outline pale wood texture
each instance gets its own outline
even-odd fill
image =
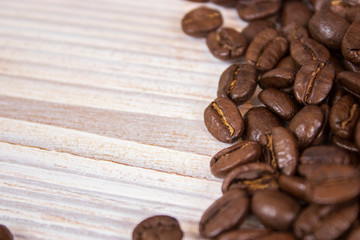
[[[182,34],[180,22],[184,14],[199,4],[178,0],[10,0],[0,0],[0,223],[7,225],[18,239],[130,239],[133,227],[143,219],[156,214],[166,214],[177,218],[185,234],[184,239],[200,239],[198,232],[198,222],[204,210],[216,199],[221,196],[221,180],[214,178],[209,172],[209,162],[212,155],[228,145],[217,142],[207,131],[203,123],[203,109],[215,98],[218,79],[221,73],[230,63],[221,62],[211,56],[206,47],[204,39],[195,39]],[[245,25],[237,16],[235,10],[222,8],[209,4],[223,12],[225,24],[241,30]],[[243,113],[252,105],[258,103],[253,99],[240,108]]]

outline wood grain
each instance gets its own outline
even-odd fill
[[[228,145],[216,141],[207,131],[203,123],[203,110],[215,98],[218,79],[222,71],[230,64],[213,58],[207,49],[204,40],[191,38],[181,32],[180,21],[185,13],[199,4],[178,0],[140,0],[136,1],[118,0],[14,0],[10,1],[0,0],[0,223],[7,225],[18,239],[131,239],[132,228],[143,219],[156,214],[166,214],[177,218],[185,234],[184,239],[201,239],[198,232],[198,222],[204,210],[216,199],[221,196],[221,180],[210,175],[209,164],[211,156]],[[237,18],[236,11],[209,4],[223,13],[226,26],[231,26],[241,30],[246,24]],[[255,98],[240,107],[244,114],[250,106],[259,104]],[[251,218],[245,225],[255,224]]]

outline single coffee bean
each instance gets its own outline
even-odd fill
[[[0,224],[0,240],[12,240],[14,239],[13,235],[9,229],[4,225]]]
[[[355,136],[354,134],[355,144],[356,146],[359,151],[360,151],[360,120],[358,120],[355,130]]]
[[[289,229],[292,223],[295,219],[300,210],[300,206],[297,201],[286,194],[281,192],[277,190],[267,190],[263,191],[259,191],[254,194],[251,201],[251,209],[253,214],[267,227],[277,230],[285,230]]]
[[[321,104],[327,97],[332,87],[334,81],[335,75],[335,70],[333,65],[329,63],[325,63],[315,60],[310,60],[304,64],[297,73],[295,78],[294,87],[294,95],[296,99],[299,103],[306,104]]]
[[[332,140],[331,138],[333,144],[338,147],[349,152],[355,153],[359,153],[359,150],[355,144],[355,142],[351,140],[342,138],[338,136],[334,135],[333,134]]]
[[[282,89],[280,90],[292,89],[293,84],[295,79],[296,71],[286,68],[275,68],[273,69],[268,71],[261,76],[259,82],[259,86],[264,89],[271,88]]]
[[[240,230],[235,230],[226,232],[218,237],[217,240],[254,240],[260,237],[268,235],[272,232],[271,231],[270,229],[238,229]]]
[[[328,124],[328,120],[330,112],[330,106],[326,103],[324,103],[320,105],[320,107],[323,112],[324,117],[324,121],[319,133],[312,144],[315,145],[320,145],[325,143],[328,139],[329,129]]]
[[[237,227],[244,220],[247,215],[249,207],[249,198],[245,192],[238,190],[232,190],[225,193],[222,197],[218,199],[206,210],[201,218],[199,225],[199,230],[202,237],[209,238],[213,238],[224,232],[232,229]]]
[[[206,42],[209,49],[213,56],[219,59],[224,60],[231,60],[240,58],[244,54],[247,47],[247,41],[245,37],[239,32],[232,28],[221,28],[220,30],[211,32],[207,35]]]
[[[229,173],[224,180],[222,186],[222,192],[226,192],[233,189],[240,189],[245,191],[250,194],[254,193],[256,191],[267,189],[277,189],[278,187],[275,177],[275,170],[269,165],[265,163],[257,162],[259,163],[250,163],[242,165],[236,168]]]
[[[290,43],[295,40],[305,39],[309,37],[309,35],[307,30],[308,29],[303,26],[299,25],[295,23],[291,23],[283,27],[281,30],[283,34]]]
[[[251,65],[247,64],[233,64],[224,71],[221,76],[219,81],[217,95],[219,97],[228,98],[234,102],[235,104],[239,105],[245,102],[250,99],[253,95],[256,89],[257,83],[257,72],[255,67]]]
[[[231,143],[235,141],[242,135],[244,128],[244,122],[240,112],[234,103],[228,99],[224,98],[217,98],[205,109],[204,114],[204,121],[207,128],[210,133],[217,139],[222,142]]]
[[[306,182],[304,178],[293,176],[280,175],[278,178],[278,184],[281,190],[289,194],[290,195],[302,200],[306,200]]]
[[[359,73],[348,71],[342,71],[344,72],[340,72],[337,76],[337,82],[348,92],[360,98],[360,71]]]
[[[329,10],[323,10],[315,13],[312,17],[309,22],[309,31],[312,37],[313,38],[323,44],[327,47],[334,50],[339,50],[341,47],[341,42],[346,32],[346,31],[350,24],[346,20],[346,19],[336,14]]]
[[[137,225],[133,231],[132,238],[134,240],[151,240],[155,239],[160,240],[170,240],[168,239],[179,240],[183,238],[183,232],[182,232],[178,222],[175,218],[169,216],[163,215],[157,215],[152,217],[151,217],[144,220]]]
[[[329,121],[330,127],[334,135],[347,139],[352,139],[354,132],[356,123],[360,116],[360,110],[359,106],[354,98],[350,95],[345,95],[331,108],[330,112]]]
[[[218,5],[225,7],[234,7],[238,1],[236,0],[210,0],[210,2],[211,2]]]
[[[188,35],[195,37],[206,37],[207,34],[215,30],[221,26],[223,21],[222,18],[221,13],[217,10],[205,7],[201,7],[194,9],[187,13],[183,18],[181,23],[182,25],[182,30]]]
[[[255,141],[259,141],[261,135],[266,134],[270,134],[273,128],[277,127],[282,125],[281,121],[272,113],[264,107],[254,107],[250,109],[249,109],[247,113],[244,115],[244,119],[246,127],[246,139],[252,140]]]
[[[360,226],[358,226],[353,229],[351,231],[346,239],[347,240],[356,240],[360,239]]]
[[[315,105],[306,105],[299,111],[297,113],[291,120],[287,128],[295,135],[298,140],[298,145],[299,149],[303,149],[309,146],[313,143],[320,132],[324,123],[324,114],[321,108]]]
[[[248,25],[242,30],[242,34],[246,37],[248,43],[249,43],[253,40],[255,36],[263,30],[269,28],[275,28],[275,26],[274,22],[266,20],[256,20],[248,23]]]
[[[261,145],[257,142],[248,140],[244,140],[239,142],[232,146],[224,149],[214,155],[210,162],[210,166],[212,174],[217,177],[224,178],[230,171],[239,166],[250,162],[254,162],[258,160],[261,154]]]
[[[360,21],[354,21],[348,28],[342,40],[341,48],[343,56],[349,61],[354,64],[358,66],[360,66],[360,30],[359,32],[360,26]]]
[[[286,26],[292,23],[305,27],[307,27],[309,21],[312,16],[312,13],[307,4],[301,1],[288,1],[284,2],[281,14],[280,21],[281,26]]]
[[[325,46],[324,46],[318,42],[313,39],[309,38],[300,38],[292,41],[290,47],[290,52],[292,57],[296,62],[298,64],[302,66],[303,65],[310,60],[317,60],[321,62],[327,62],[330,58],[330,53]]]
[[[236,7],[239,15],[242,20],[246,21],[250,21],[262,19],[270,16],[276,14],[279,10],[281,6],[281,1],[279,0],[251,0],[253,1],[245,0],[239,0],[237,5]]]
[[[345,202],[357,197],[360,192],[360,177],[359,172],[356,168],[349,165],[329,164],[319,166],[313,170],[307,178],[306,187],[306,193],[307,199],[314,203],[321,204],[337,204]]]
[[[297,104],[291,96],[287,94],[280,90],[273,88],[269,88],[260,92],[258,96],[259,100],[270,110],[274,113],[281,118],[285,120],[289,120],[295,115],[298,110],[298,106]]]
[[[325,205],[311,204],[301,212],[299,216],[296,220],[294,224],[294,233],[298,239],[324,239],[333,240],[338,239],[341,235],[347,231],[358,216],[359,209],[359,205],[357,201],[354,201],[349,204],[337,205]]]
[[[360,21],[360,4],[356,5],[347,10],[346,15],[346,19],[351,23],[352,23],[356,21]]]
[[[292,233],[286,232],[273,232],[268,235],[257,238],[254,240],[295,240],[295,238]]]
[[[245,58],[247,63],[255,66],[260,71],[267,71],[273,68],[282,58],[288,49],[288,41],[277,31],[273,29],[265,29],[258,34],[253,40],[250,44],[246,52]]]

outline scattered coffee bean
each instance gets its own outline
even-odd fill
[[[0,240],[12,240],[14,239],[13,235],[9,229],[4,225],[0,224]]]
[[[347,71],[342,71],[344,72],[340,72],[337,76],[337,81],[345,90],[359,98],[360,98],[360,71],[359,73]]]
[[[345,139],[335,135],[333,135],[332,139],[332,143],[336,146],[340,148],[349,152],[358,153],[359,153],[359,150],[355,144],[355,142],[351,140]]]
[[[292,41],[290,47],[290,52],[292,57],[296,62],[298,64],[302,66],[310,60],[317,60],[321,62],[327,62],[330,58],[330,53],[325,46],[324,46],[318,42],[313,39],[309,38],[300,38]]]
[[[239,0],[237,6],[237,10],[240,17],[242,19],[245,21],[250,21],[262,19],[270,16],[273,15],[278,12],[281,6],[281,0],[251,0],[253,1],[245,0]]]
[[[255,36],[263,30],[269,28],[274,28],[275,26],[274,22],[265,20],[256,20],[248,23],[248,24],[242,31],[242,33],[246,38],[249,44],[252,40],[253,40]]]
[[[295,79],[296,71],[286,68],[275,68],[273,69],[268,71],[261,76],[259,82],[259,86],[264,89],[269,88],[273,88],[280,89],[284,91],[287,89],[292,89],[293,85]]]
[[[312,13],[310,9],[306,3],[301,1],[284,1],[280,19],[280,25],[284,27],[290,24],[294,23],[300,26],[307,27],[309,21],[312,16]]]

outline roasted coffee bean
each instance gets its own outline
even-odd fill
[[[282,27],[289,25],[289,24],[294,23],[300,26],[307,27],[309,21],[312,16],[312,13],[307,4],[301,1],[285,1],[283,5],[283,6],[280,19],[280,23]]]
[[[287,39],[290,43],[295,40],[305,39],[309,37],[309,35],[307,30],[308,29],[304,27],[295,23],[291,23],[283,27],[281,30],[283,34]]]
[[[267,190],[263,191],[259,191],[254,194],[251,201],[251,209],[253,214],[267,227],[277,230],[285,230],[289,229],[292,223],[295,219],[300,210],[300,206],[296,200],[286,194],[281,192],[277,190]]]
[[[271,231],[270,229],[241,229],[237,230],[229,231],[225,233],[220,235],[217,239],[218,240],[254,240],[260,237],[268,235],[272,232]]]
[[[263,30],[269,28],[275,28],[275,26],[274,22],[266,20],[256,20],[248,23],[248,24],[242,31],[242,33],[246,38],[249,44],[252,40],[253,40],[255,36]]]
[[[170,240],[168,239],[179,240],[183,238],[183,232],[182,232],[178,222],[175,218],[169,216],[163,215],[158,215],[146,219],[141,222],[137,225],[133,231],[132,238],[134,240],[151,240],[155,239],[160,240]]]
[[[296,71],[286,68],[275,68],[273,69],[268,71],[261,76],[259,82],[259,86],[264,89],[270,88],[274,88],[283,90],[284,91],[288,89],[292,89],[293,84],[295,79]]]
[[[249,198],[245,192],[238,190],[233,190],[226,193],[220,198],[215,201],[204,213],[200,221],[199,226],[200,235],[206,238],[211,238],[215,237],[224,232],[232,229],[237,227],[245,218],[248,212],[249,206]]]
[[[291,120],[287,128],[295,135],[298,140],[298,145],[299,149],[303,149],[310,145],[314,142],[321,130],[324,123],[324,114],[321,108],[315,105],[306,105],[299,111],[297,113]]]
[[[272,167],[265,163],[257,162],[259,163],[250,163],[242,165],[236,168],[229,173],[224,180],[222,186],[222,192],[226,192],[233,189],[240,189],[245,191],[251,194],[256,191],[267,189],[277,189],[278,187],[275,177],[275,171]]]
[[[215,156],[211,159],[210,164],[211,171],[214,176],[222,178],[226,176],[230,171],[239,166],[250,162],[254,162],[258,160],[261,154],[261,147],[259,143],[254,141],[245,140],[241,141],[230,147],[226,148],[215,154]]]
[[[205,109],[204,114],[204,121],[207,128],[210,133],[217,139],[222,142],[231,143],[235,141],[242,135],[244,128],[244,122],[240,112],[236,106],[231,100],[224,98],[217,98]]]
[[[13,235],[9,229],[4,225],[0,224],[0,240],[12,240],[14,239]]]
[[[219,81],[217,95],[219,97],[228,98],[232,100],[235,104],[239,105],[245,102],[251,98],[254,93],[256,89],[257,83],[257,72],[255,67],[251,65],[247,64],[233,64],[224,71],[221,76]]]
[[[238,1],[236,0],[210,0],[210,2],[211,2],[218,5],[226,7],[234,7]]]
[[[217,10],[205,7],[201,7],[194,9],[186,14],[183,18],[181,23],[182,25],[182,30],[188,35],[195,37],[204,37],[210,32],[215,30],[221,26],[223,21],[222,18],[221,13]]]
[[[359,4],[357,5],[356,5],[347,10],[346,15],[346,19],[351,23],[356,21],[360,21],[360,4]]]
[[[348,230],[352,224],[358,216],[359,206],[358,202],[355,201],[349,204],[339,205],[324,205],[312,204],[302,211],[299,216],[296,220],[294,224],[294,233],[298,239],[320,239],[335,240]]]
[[[281,61],[277,64],[276,68],[284,68],[289,69],[294,71],[298,71],[298,70],[300,66],[295,62],[291,56],[287,56],[280,60]]]
[[[281,118],[285,120],[289,120],[295,115],[298,110],[298,106],[296,102],[291,96],[287,94],[280,90],[274,88],[270,88],[264,90],[259,93],[258,97],[261,102],[270,110],[274,113]]]
[[[247,21],[251,21],[265,18],[275,14],[278,12],[281,6],[281,0],[251,0],[253,1],[245,0],[239,0],[237,6],[236,5],[237,9],[239,15],[242,20]]]
[[[314,203],[321,204],[337,204],[345,202],[355,198],[359,195],[360,191],[360,177],[358,169],[349,165],[331,164],[326,164],[317,167],[311,172],[307,178],[306,185],[306,195],[309,200]]]
[[[338,147],[349,152],[355,153],[359,153],[359,150],[355,144],[355,142],[353,140],[345,139],[335,135],[333,135],[332,139],[331,139],[333,144]]]
[[[358,73],[347,71],[342,71],[344,72],[340,72],[337,76],[337,81],[345,90],[358,97],[359,99],[360,97],[360,72]]]
[[[264,107],[254,107],[250,109],[249,109],[247,113],[244,115],[244,119],[246,128],[246,139],[252,140],[255,141],[259,141],[261,135],[266,134],[270,134],[272,129],[279,126],[283,126],[280,120],[272,113]]]
[[[324,46],[318,42],[313,39],[309,38],[300,38],[292,41],[290,47],[290,52],[292,57],[296,62],[297,64],[302,65],[303,65],[310,60],[317,60],[321,62],[327,62],[330,58],[330,53],[325,46]]]
[[[306,200],[306,182],[304,178],[293,176],[280,175],[278,178],[278,184],[281,190],[297,198],[302,200]]]
[[[355,144],[358,150],[360,151],[360,120],[358,120],[355,130],[354,138],[355,140]]]
[[[348,28],[342,40],[341,48],[343,56],[349,61],[354,64],[360,66],[360,30],[359,32],[360,26],[360,21],[354,21]]]
[[[341,42],[346,32],[346,31],[350,24],[346,20],[346,19],[336,14],[329,10],[322,10],[314,14],[309,22],[309,31],[312,37],[313,38],[323,44],[327,47],[334,50],[339,50],[341,47]]]
[[[329,128],[328,125],[328,120],[330,112],[330,107],[327,103],[323,103],[320,107],[323,112],[324,117],[324,121],[319,133],[316,138],[312,144],[313,145],[320,145],[325,143],[328,139]]]
[[[295,78],[294,87],[294,95],[296,99],[299,103],[306,104],[320,104],[325,101],[332,87],[334,81],[335,75],[335,70],[333,65],[329,63],[325,63],[315,60],[310,60],[304,64],[297,73]]]
[[[351,230],[351,231],[346,239],[347,240],[359,240],[360,238],[360,226],[359,226],[355,228]]]
[[[360,65],[358,66],[356,65],[344,58],[343,60],[343,64],[346,69],[350,71],[357,72],[355,73],[360,73]]]
[[[286,52],[288,48],[288,42],[285,38],[281,36],[279,32],[273,29],[265,29],[255,36],[254,40],[250,44],[246,52],[245,58],[247,63],[255,66],[260,71],[267,71],[273,68],[282,58]]]
[[[356,123],[360,116],[360,110],[359,106],[355,100],[351,95],[345,95],[332,107],[330,111],[329,122],[330,127],[334,135],[347,139],[352,139],[355,128]]]
[[[245,37],[239,32],[232,28],[221,28],[220,30],[211,32],[207,35],[206,42],[209,49],[213,56],[219,59],[224,60],[231,60],[240,58],[244,54],[247,47],[247,41]]]
[[[286,232],[273,232],[268,235],[257,238],[254,240],[295,240],[295,236],[294,238],[293,234]]]

